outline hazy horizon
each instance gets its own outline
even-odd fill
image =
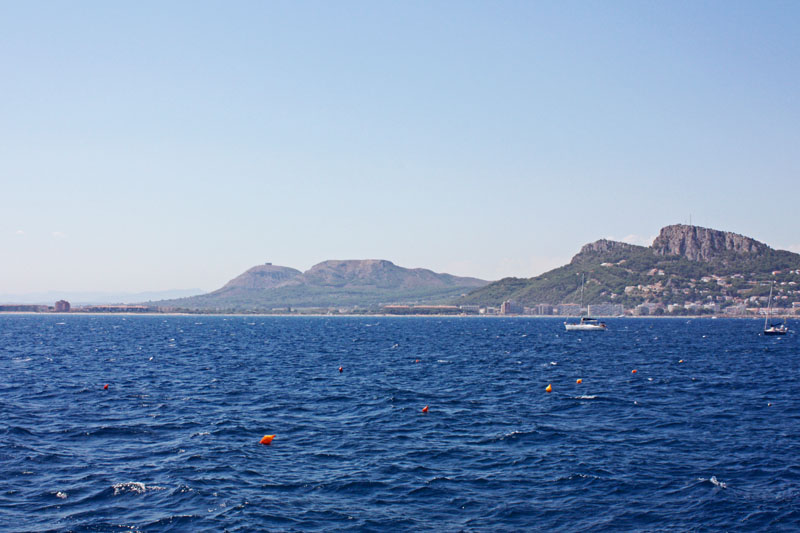
[[[305,270],[324,259],[387,259],[400,266],[492,280],[509,276],[531,277],[568,262],[582,245],[605,237],[648,246],[663,226],[686,223],[742,234],[777,248],[800,252],[800,238],[794,228],[800,133],[800,32],[800,4],[789,2],[564,2],[403,2],[177,2],[128,4],[86,1],[73,3],[0,3],[0,67],[5,85],[0,101],[0,178],[3,188],[0,213],[0,295],[57,292],[137,293],[192,288],[213,291],[252,266],[266,262]]]

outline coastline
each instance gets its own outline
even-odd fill
[[[515,314],[503,315],[495,314],[491,315],[481,314],[404,314],[372,313],[333,313],[329,314],[317,313],[210,313],[168,312],[47,312],[22,311],[0,312],[0,316],[55,316],[59,317],[74,316],[110,316],[133,317],[143,316],[150,317],[256,317],[260,318],[269,317],[293,318],[302,317],[346,317],[417,318],[469,318],[502,319],[518,318],[526,319],[565,320],[576,317],[572,316],[546,315],[523,315]],[[722,316],[696,315],[660,316],[651,315],[645,316],[614,316],[592,315],[597,318],[605,320],[628,319],[639,320],[643,319],[674,320],[688,319],[757,320],[764,320],[763,316]],[[785,320],[800,319],[799,315],[779,315],[775,314],[771,317],[776,320]]]

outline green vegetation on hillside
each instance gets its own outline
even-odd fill
[[[792,300],[800,301],[800,291],[794,297],[794,288],[800,279],[796,271],[800,266],[800,256],[791,252],[771,250],[759,256],[726,252],[708,262],[693,261],[678,255],[658,255],[650,247],[628,246],[624,248],[599,251],[582,251],[568,264],[532,278],[507,278],[478,289],[461,298],[454,300],[455,304],[498,306],[507,299],[526,306],[541,304],[579,303],[581,276],[585,274],[584,304],[617,303],[628,309],[645,302],[682,305],[689,302],[730,304],[753,297],[763,297],[769,293],[768,281],[776,282],[776,307],[788,306]]]

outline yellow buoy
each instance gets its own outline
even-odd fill
[[[545,390],[546,390],[547,393],[550,393],[552,391],[552,387],[551,384],[548,384],[548,385]]]
[[[260,441],[260,444],[266,445],[270,445],[275,436],[276,435],[264,435]]]

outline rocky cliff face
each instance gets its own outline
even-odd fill
[[[695,261],[710,262],[728,252],[733,252],[739,254],[753,254],[757,256],[763,255],[772,249],[760,242],[742,235],[689,225],[671,225],[663,228],[651,247],[659,255],[680,255]]]

